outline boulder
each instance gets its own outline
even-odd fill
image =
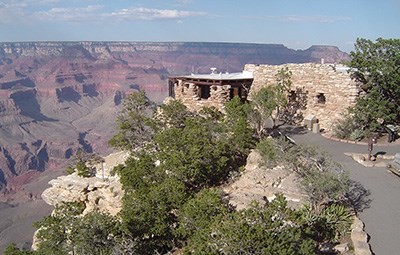
[[[223,188],[223,191],[227,193],[231,204],[235,206],[239,210],[243,209],[249,206],[252,201],[257,201],[263,203],[273,200],[278,192],[279,193],[283,194],[286,198],[290,207],[297,208],[308,202],[308,197],[305,192],[304,193],[300,187],[299,180],[295,173],[281,166],[278,166],[271,169],[264,166],[260,155],[257,151],[253,150],[249,155],[247,159],[247,163],[244,171],[241,176],[229,185]]]

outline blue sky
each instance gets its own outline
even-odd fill
[[[380,37],[387,38],[400,38],[400,0],[67,0],[0,0],[0,41],[6,42],[15,41],[199,41],[222,42],[273,43],[283,44],[294,49],[305,49],[313,45],[337,45],[341,50],[349,52],[353,49],[356,38],[360,37],[374,40]]]

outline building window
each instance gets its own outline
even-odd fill
[[[316,97],[316,102],[319,104],[325,104],[326,102],[326,98],[324,94],[325,93],[319,93]]]
[[[241,95],[241,92],[240,87],[231,87],[230,92],[230,99],[232,99],[236,96],[238,96],[240,99]]]
[[[208,99],[210,96],[210,86],[204,85],[206,86],[199,86],[200,93],[198,94],[200,94],[200,98],[203,99]]]

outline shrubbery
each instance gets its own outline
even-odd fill
[[[267,138],[260,141],[257,146],[257,150],[261,153],[265,164],[270,167],[280,164],[291,170],[296,172],[300,178],[303,188],[307,193],[311,199],[312,205],[317,211],[325,205],[334,202],[346,202],[345,199],[346,194],[349,190],[350,183],[347,172],[327,155],[316,148],[310,146],[300,145],[293,145],[281,139],[276,140]]]
[[[328,209],[321,201],[329,203],[339,201],[345,188],[346,179],[336,178],[343,173],[333,163],[315,150],[291,145],[284,142],[266,139],[259,142],[257,146],[269,167],[285,162],[288,166],[302,176],[314,202],[312,210],[297,211],[288,208],[285,199],[279,194],[275,200],[264,206],[256,205],[246,210],[236,211],[227,201],[224,194],[215,188],[243,167],[246,157],[256,143],[253,131],[248,124],[249,105],[243,104],[237,98],[226,104],[226,116],[211,108],[207,108],[196,114],[188,112],[182,104],[177,102],[162,106],[160,112],[141,111],[150,105],[141,94],[127,99],[140,101],[127,103],[134,113],[125,110],[119,120],[121,130],[111,142],[119,148],[133,150],[133,156],[114,170],[119,176],[124,189],[123,208],[117,218],[100,212],[89,213],[84,216],[80,215],[84,208],[79,203],[66,205],[56,208],[55,213],[37,224],[40,229],[37,236],[40,240],[38,254],[156,254],[164,254],[179,249],[186,254],[317,254],[318,241],[335,241],[346,229],[347,214],[339,208]],[[146,133],[139,142],[135,140],[137,136]],[[139,126],[131,125],[139,122]]]

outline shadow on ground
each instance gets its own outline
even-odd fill
[[[372,201],[370,197],[370,191],[364,188],[359,182],[352,180],[350,180],[350,189],[348,194],[348,198],[351,204],[357,213],[361,212],[364,210],[369,208]]]

